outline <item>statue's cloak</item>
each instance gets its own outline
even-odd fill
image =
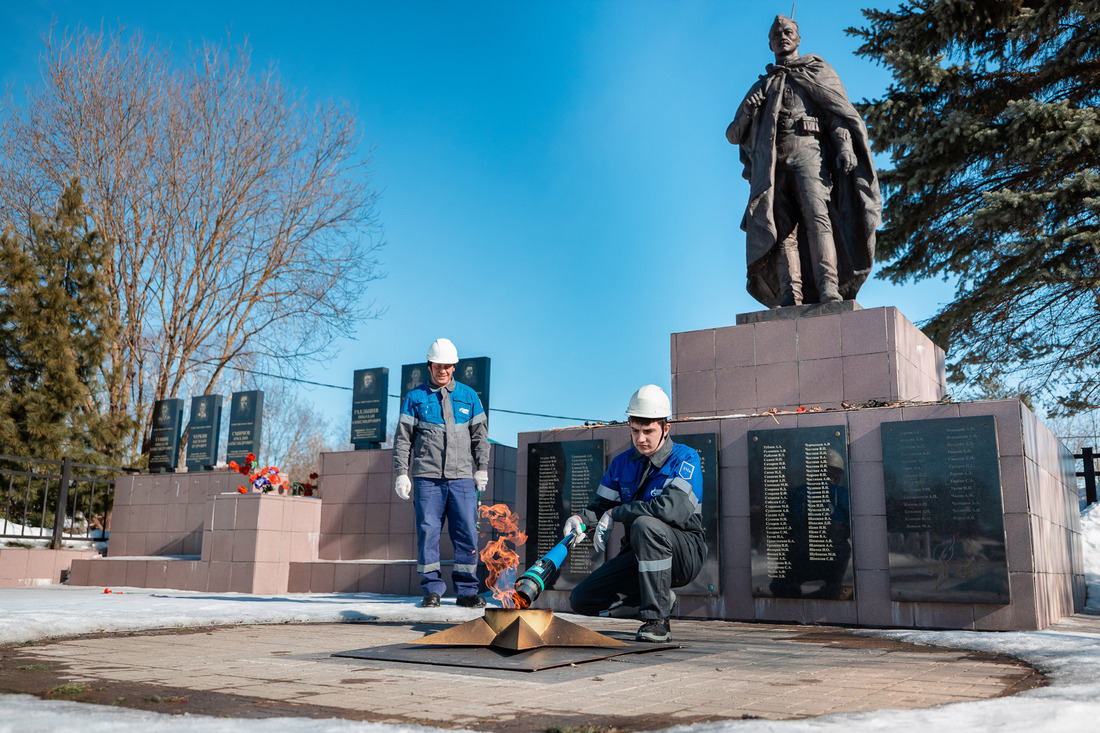
[[[820,142],[825,166],[833,180],[830,210],[838,262],[839,293],[846,299],[853,299],[870,272],[874,257],[876,230],[881,221],[881,198],[866,127],[850,101],[838,76],[832,67],[816,55],[808,54],[785,65],[768,65],[767,72],[750,89],[745,99],[760,90],[765,96],[766,102],[753,109],[743,101],[727,131],[728,142],[740,145],[740,157],[745,167],[744,176],[750,183],[750,197],[741,226],[746,233],[746,249],[748,268],[747,290],[757,300],[770,307],[779,306],[782,295],[775,259],[778,255],[777,240],[778,234],[774,214],[777,119],[783,90],[786,84],[795,84],[808,95],[821,121]],[[845,174],[836,167],[837,151],[830,132],[838,121],[849,132],[857,163],[853,172]],[[816,289],[800,226],[798,248],[803,253],[803,294],[812,296]]]

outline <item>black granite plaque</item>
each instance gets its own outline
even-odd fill
[[[490,371],[491,361],[489,357],[474,357],[460,360],[456,365],[453,377],[456,381],[472,388],[477,394],[481,402],[483,410],[488,414],[489,408],[490,386]],[[430,374],[427,362],[417,364],[403,365],[402,370],[400,398],[402,403],[407,392],[425,382],[430,382]]]
[[[243,465],[249,452],[259,456],[262,436],[263,392],[258,390],[253,391],[233,392],[231,402],[227,456],[227,461],[234,461]]]
[[[178,465],[183,408],[183,399],[173,398],[154,402],[150,442],[150,450],[149,467],[150,471],[159,472],[175,469]]]
[[[206,395],[192,398],[187,442],[186,465],[189,471],[211,470],[217,463],[217,455],[219,444],[223,398],[219,395]]]
[[[1003,604],[1010,603],[995,417],[979,416],[881,423],[891,599],[897,601],[920,601]]]
[[[380,448],[386,437],[388,397],[388,368],[383,368],[355,370],[352,399],[351,442],[357,450],[374,449]]]
[[[851,511],[847,464],[847,426],[824,426],[748,432],[752,588],[754,597],[806,598],[849,601],[856,597],[851,559]]]
[[[490,384],[490,359],[486,357],[477,357],[473,358],[462,359],[457,363],[455,371],[455,380],[473,389],[477,394],[481,402],[483,410],[488,414],[489,408]]]
[[[672,435],[674,441],[691,447],[699,453],[701,464],[700,468],[703,486],[702,514],[708,550],[707,559],[701,572],[690,584],[676,589],[677,594],[688,595],[716,596],[721,594],[720,578],[721,574],[719,530],[720,524],[720,512],[718,478],[718,436],[713,434]]]
[[[403,365],[401,371],[400,403],[403,403],[406,394],[414,388],[426,382],[430,382],[430,373],[428,369],[428,363],[423,363]]]
[[[567,519],[583,510],[595,494],[606,468],[606,449],[604,440],[580,440],[529,444],[527,460],[527,522],[526,567],[530,567],[563,538],[562,530]],[[569,590],[603,562],[602,554],[595,558],[591,531],[587,537],[572,549],[555,585],[554,590]]]

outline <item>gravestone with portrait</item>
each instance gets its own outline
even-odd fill
[[[192,398],[187,441],[186,466],[189,471],[211,470],[216,466],[219,444],[223,398],[219,395],[204,395]]]
[[[852,563],[850,490],[847,481],[847,426],[828,426],[748,431],[752,591],[755,598],[809,598],[829,600],[854,600],[855,590]]]
[[[243,465],[249,453],[259,455],[262,438],[262,424],[264,393],[259,390],[233,392],[231,400],[227,455],[227,461],[233,461]]]
[[[467,385],[476,392],[486,413],[489,411],[490,385],[490,371],[491,361],[489,357],[474,357],[461,359],[456,365],[453,377],[455,381]],[[402,365],[400,398],[402,403],[407,392],[425,382],[431,380],[427,362],[415,364]]]
[[[401,372],[400,400],[402,404],[407,393],[419,385],[429,381],[430,377],[426,361],[421,363],[402,365]]]
[[[578,440],[529,444],[527,460],[527,522],[526,567],[530,567],[562,539],[562,528],[568,518],[584,509],[595,494],[606,468],[606,444],[604,440]],[[575,546],[560,569],[560,574],[553,586],[553,590],[570,590],[603,562],[602,556],[596,558],[590,534]]]
[[[893,601],[1006,604],[1010,602],[996,425],[992,415],[886,422],[881,427],[889,557],[890,596]]]
[[[183,400],[176,398],[155,401],[154,406],[150,439],[149,468],[150,472],[162,472],[175,470],[178,465],[183,409]]]
[[[350,440],[356,450],[379,449],[386,438],[388,395],[388,380],[389,370],[385,368],[358,369],[354,373],[352,404],[351,431]]]

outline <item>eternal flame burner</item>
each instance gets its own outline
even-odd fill
[[[628,644],[570,622],[555,618],[551,609],[520,609],[486,608],[484,616],[439,632],[425,636],[409,643],[429,645],[492,647],[514,651],[522,651],[543,647],[606,647],[629,646]]]

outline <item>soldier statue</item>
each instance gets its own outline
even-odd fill
[[[780,14],[770,28],[769,42],[775,61],[749,90],[726,132],[729,143],[739,145],[745,178],[750,182],[750,197],[741,227],[746,233],[749,293],[766,306],[774,307],[853,300],[870,272],[874,257],[875,233],[881,219],[881,199],[865,125],[850,101],[834,69],[815,54],[799,55],[798,25]]]

